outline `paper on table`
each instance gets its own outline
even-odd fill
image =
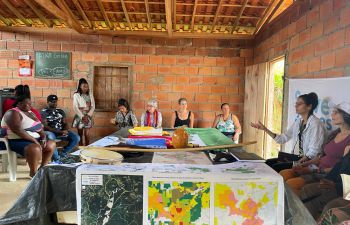
[[[114,136],[107,136],[103,138],[89,145],[89,146],[100,147],[104,147],[114,145],[116,145],[120,143],[119,138]]]
[[[342,181],[343,185],[343,198],[346,200],[350,200],[350,175],[346,174],[341,174]]]

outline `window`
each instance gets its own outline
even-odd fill
[[[130,69],[126,66],[115,67],[111,66],[94,66],[94,95],[96,107],[96,111],[115,111],[116,107],[116,101],[120,98],[124,98],[129,101],[131,90],[131,86],[129,76]]]

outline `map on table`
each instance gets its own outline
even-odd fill
[[[210,182],[177,182],[149,181],[148,184],[148,224],[152,225],[167,224],[183,224],[204,225],[208,225],[210,222]]]
[[[224,225],[275,225],[284,223],[284,187],[282,177],[265,164],[244,162],[218,165],[178,164],[136,164],[129,163],[117,165],[83,165],[78,168],[76,174],[78,224],[85,225]]]
[[[277,224],[277,217],[278,191],[278,182],[234,182],[232,183],[215,183],[214,188],[215,213],[214,224],[217,225],[232,225],[232,221],[236,222],[233,224],[266,224],[273,225]]]
[[[81,203],[82,207],[81,218],[81,224],[88,225],[96,224],[97,225],[138,225],[142,224],[143,210],[143,176],[125,175],[110,175],[104,174],[102,175],[82,175],[82,180]]]

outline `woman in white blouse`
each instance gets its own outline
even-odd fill
[[[92,118],[95,108],[95,103],[94,98],[91,92],[90,93],[88,82],[82,77],[79,81],[77,90],[73,96],[73,109],[76,114],[73,121],[72,127],[77,128],[80,139],[80,145],[89,145],[90,141],[89,130],[93,125],[93,118]],[[85,140],[85,144],[83,140],[83,136]]]
[[[294,147],[292,154],[284,153],[279,154],[278,158],[268,159],[266,163],[278,172],[285,169],[290,169],[293,165],[293,161],[297,161],[300,163],[313,159],[320,154],[326,137],[326,131],[323,123],[313,113],[318,105],[318,98],[317,94],[312,92],[312,93],[302,95],[298,97],[295,104],[296,112],[299,116],[292,126],[288,128],[286,132],[279,135],[276,134],[270,130],[259,121],[258,123],[251,123],[251,126],[265,132],[274,139],[278,144],[283,144],[292,139]]]
[[[156,100],[152,99],[148,101],[147,106],[146,112],[143,113],[141,117],[141,126],[147,126],[157,128],[161,128],[162,126],[162,115],[158,110],[157,112],[157,107],[158,105]]]

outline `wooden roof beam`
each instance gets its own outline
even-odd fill
[[[51,27],[52,25],[51,21],[45,18],[45,16],[44,16],[42,11],[40,10],[35,6],[34,5],[30,0],[24,0],[24,1],[34,12],[39,18],[41,22],[45,24],[47,27]]]
[[[85,22],[85,24],[86,22],[88,26],[91,30],[93,27],[91,21],[89,20],[81,6],[78,0],[73,0],[73,2],[79,13],[82,17]]]
[[[270,6],[266,9],[266,11],[264,15],[258,23],[256,29],[254,33],[254,35],[258,33],[261,28],[265,23],[272,12],[277,5],[278,4],[277,1],[284,1],[282,0],[273,0],[273,1]]]
[[[124,14],[128,24],[131,29],[132,29],[134,28],[130,21],[130,20],[127,9],[125,5],[125,4],[124,0],[121,0],[121,3]],[[102,0],[97,0],[100,1]]]
[[[196,13],[197,6],[198,4],[198,0],[195,0],[195,3],[193,7],[193,11],[191,21],[191,25],[190,29],[193,33],[194,24]]]
[[[3,16],[4,15],[6,14],[4,12],[1,8],[0,10],[0,19],[4,24],[5,22],[6,26],[11,26],[12,24],[12,22],[8,19]]]
[[[177,0],[173,0],[173,27],[176,31],[176,24],[177,10],[176,6],[177,2]]]
[[[216,25],[219,14],[220,10],[221,11],[223,0],[219,0],[219,4],[216,10],[215,16],[213,22],[211,30],[211,34],[212,33]]]
[[[53,3],[52,4],[51,0],[33,0],[37,3],[42,7],[59,19],[65,20],[65,22],[68,18],[65,12],[63,11]]]
[[[166,18],[167,28],[168,36],[171,37],[173,36],[172,18],[172,7],[171,0],[165,0],[165,6]]]
[[[150,14],[149,9],[149,5],[148,0],[144,0],[146,1],[144,2],[146,10],[147,18],[149,29],[152,29],[152,24],[150,23],[152,23]]]
[[[65,0],[56,0],[56,1],[58,5],[61,9],[62,10],[66,13],[67,17],[66,21],[69,25],[69,26],[75,30],[80,33],[83,33],[83,29],[80,23],[76,18],[74,14],[72,12],[69,7],[66,3]]]
[[[245,0],[236,19],[232,29],[232,32],[230,33],[234,33],[235,30],[239,22],[239,21],[241,18],[246,7],[248,3],[248,0]]]
[[[8,7],[10,11],[16,15],[26,26],[31,26],[31,25],[27,20],[8,0],[2,0],[3,3]]]

